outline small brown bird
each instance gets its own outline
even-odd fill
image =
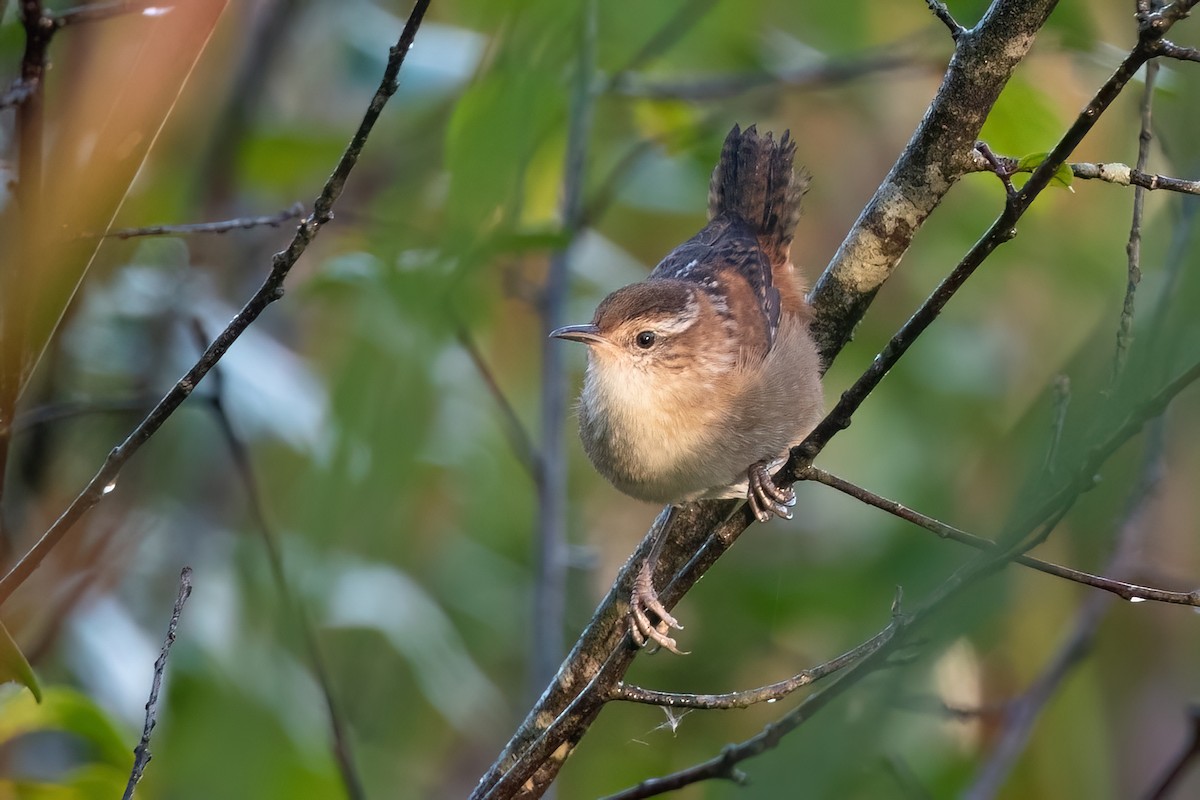
[[[818,422],[823,409],[819,358],[809,330],[811,312],[805,298],[806,286],[791,260],[790,248],[809,178],[793,170],[795,145],[786,131],[779,141],[735,126],[727,137],[710,183],[707,224],[698,234],[669,253],[645,280],[614,291],[599,304],[591,324],[565,326],[550,335],[588,344],[588,363],[579,407],[580,433],[585,451],[598,471],[624,493],[641,500],[675,504],[706,498],[746,497],[758,521],[767,522],[773,514],[790,519],[795,492],[776,486],[769,475]],[[639,571],[631,600],[631,632],[639,646],[648,640],[679,653],[666,630],[681,627],[659,601],[651,580],[661,540]]]

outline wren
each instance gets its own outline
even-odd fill
[[[823,407],[820,360],[811,333],[805,282],[792,262],[790,250],[809,176],[794,169],[795,144],[787,131],[779,139],[735,126],[727,137],[710,183],[707,226],[668,254],[644,281],[616,290],[598,305],[592,323],[558,328],[550,336],[588,344],[587,367],[578,411],[582,444],[594,467],[621,492],[641,500],[676,505],[700,499],[746,497],[756,518],[764,523],[774,515],[790,519],[795,492],[775,485],[770,474],[820,421]],[[679,653],[666,629],[681,627],[659,601],[651,580],[661,540],[638,572],[631,601],[631,633],[639,646],[648,640]]]

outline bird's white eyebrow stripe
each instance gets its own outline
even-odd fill
[[[694,292],[690,292],[687,304],[681,312],[676,316],[667,320],[655,327],[657,331],[664,334],[676,334],[681,333],[691,327],[699,319],[700,304]]]

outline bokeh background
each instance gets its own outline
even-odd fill
[[[595,3],[594,110],[586,146],[583,228],[572,239],[560,216],[572,84],[581,53],[582,2],[435,0],[388,107],[329,224],[289,277],[287,290],[122,474],[116,489],[4,608],[3,620],[33,663],[48,696],[40,707],[16,684],[0,688],[0,797],[111,798],[124,784],[181,566],[195,569],[139,797],[318,798],[343,796],[322,698],[296,617],[273,577],[257,506],[278,542],[290,590],[306,606],[370,798],[451,797],[467,794],[531,703],[531,632],[546,611],[532,606],[536,487],[489,383],[493,381],[537,446],[543,326],[537,307],[552,254],[570,245],[567,321],[585,321],[605,293],[644,276],[668,250],[703,226],[708,174],[733,123],[792,133],[814,178],[794,252],[814,280],[922,118],[953,48],[945,30],[920,2],[734,0]],[[823,454],[817,465],[957,526],[993,537],[1046,475],[1055,376],[1072,380],[1062,461],[1112,424],[1119,398],[1149,392],[1197,358],[1200,275],[1192,214],[1177,195],[1148,196],[1135,340],[1125,389],[1109,392],[1116,326],[1124,296],[1131,189],[1079,180],[1047,193]],[[358,122],[409,9],[397,3],[260,0],[230,4],[120,212],[116,227],[228,219],[310,204]],[[198,356],[196,326],[212,337],[260,282],[292,223],[210,236],[109,239],[102,247],[21,404],[5,502],[7,563],[23,552],[92,475],[108,451]],[[868,680],[746,768],[753,784],[693,786],[680,797],[948,797],[965,789],[1005,728],[1004,704],[1022,695],[1070,635],[1089,590],[1014,566],[971,589],[940,615],[906,662]],[[897,585],[915,603],[969,557],[968,551],[817,485],[801,485],[797,520],[754,527],[681,605],[685,657],[639,657],[629,680],[655,688],[714,693],[766,684],[833,657],[885,626]],[[1093,645],[1049,700],[1001,797],[1118,797],[1142,793],[1188,740],[1188,705],[1200,691],[1200,617],[1185,607],[1120,603],[1107,610]],[[982,132],[995,152],[1018,157],[1048,150],[1134,41],[1133,4],[1063,0]],[[595,797],[710,757],[776,718],[785,704],[672,718],[648,706],[609,706],[561,773],[560,797]],[[933,216],[825,379],[832,402],[1003,208],[1001,182],[983,173],[965,178]],[[1139,518],[1132,578],[1174,589],[1199,584],[1200,392],[1184,392],[1166,416],[1160,478]],[[566,419],[569,564],[564,636],[571,642],[658,510],[621,496],[591,470]],[[1085,569],[1103,570],[1140,486],[1145,439],[1122,448],[1038,555]],[[1200,80],[1192,65],[1168,63],[1160,74],[1151,171],[1195,178]],[[1072,160],[1134,162],[1140,83],[1134,82]],[[56,36],[47,86],[50,108],[91,54],[71,27]],[[0,78],[16,76],[24,39],[11,3],[0,3]],[[14,113],[0,110],[0,170],[15,170]],[[222,408],[257,477],[249,484],[220,425]],[[565,393],[577,392],[584,354],[566,343]],[[974,0],[948,4],[969,25],[987,5]],[[1198,26],[1185,20],[1174,39],[1195,44]],[[1176,795],[1200,792],[1197,774]]]

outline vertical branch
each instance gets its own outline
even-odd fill
[[[588,0],[581,10],[579,52],[571,102],[563,184],[562,217],[568,243],[552,257],[541,302],[543,376],[541,395],[542,438],[541,471],[538,483],[538,514],[533,619],[534,639],[530,690],[536,694],[553,677],[563,650],[563,612],[565,601],[566,545],[565,538],[566,464],[562,436],[566,413],[565,386],[561,347],[546,335],[563,323],[570,255],[582,224],[584,168],[594,97],[592,89],[596,27],[595,1]]]
[[[23,299],[33,284],[30,276],[36,245],[33,240],[40,229],[43,176],[44,92],[43,88],[48,46],[55,31],[53,20],[45,13],[40,0],[21,0],[20,13],[25,36],[25,45],[21,64],[20,81],[26,92],[16,111],[16,133],[19,154],[16,193],[19,218],[17,256],[0,262],[0,403],[0,537],[4,531],[2,511],[13,422],[23,371],[25,344],[24,328],[21,318],[29,305]],[[27,279],[23,281],[21,271]]]
[[[150,693],[145,707],[146,713],[142,737],[134,752],[135,756],[131,773],[122,800],[131,800],[136,786],[140,780],[151,757],[149,746],[150,737],[157,723],[157,714],[158,700],[165,671],[169,651],[175,640],[180,616],[184,605],[192,591],[192,569],[185,566],[181,572],[179,589],[162,649],[155,663]]]
[[[1133,337],[1133,320],[1135,295],[1141,279],[1140,259],[1141,253],[1141,230],[1146,190],[1143,186],[1134,186],[1134,192],[1131,227],[1127,245],[1128,275],[1126,291],[1116,337],[1116,345],[1111,382],[1114,390],[1124,369]],[[1136,169],[1143,173],[1146,168],[1153,136],[1152,129],[1152,101],[1159,64],[1155,59],[1145,65],[1145,82],[1141,104],[1141,124]]]

